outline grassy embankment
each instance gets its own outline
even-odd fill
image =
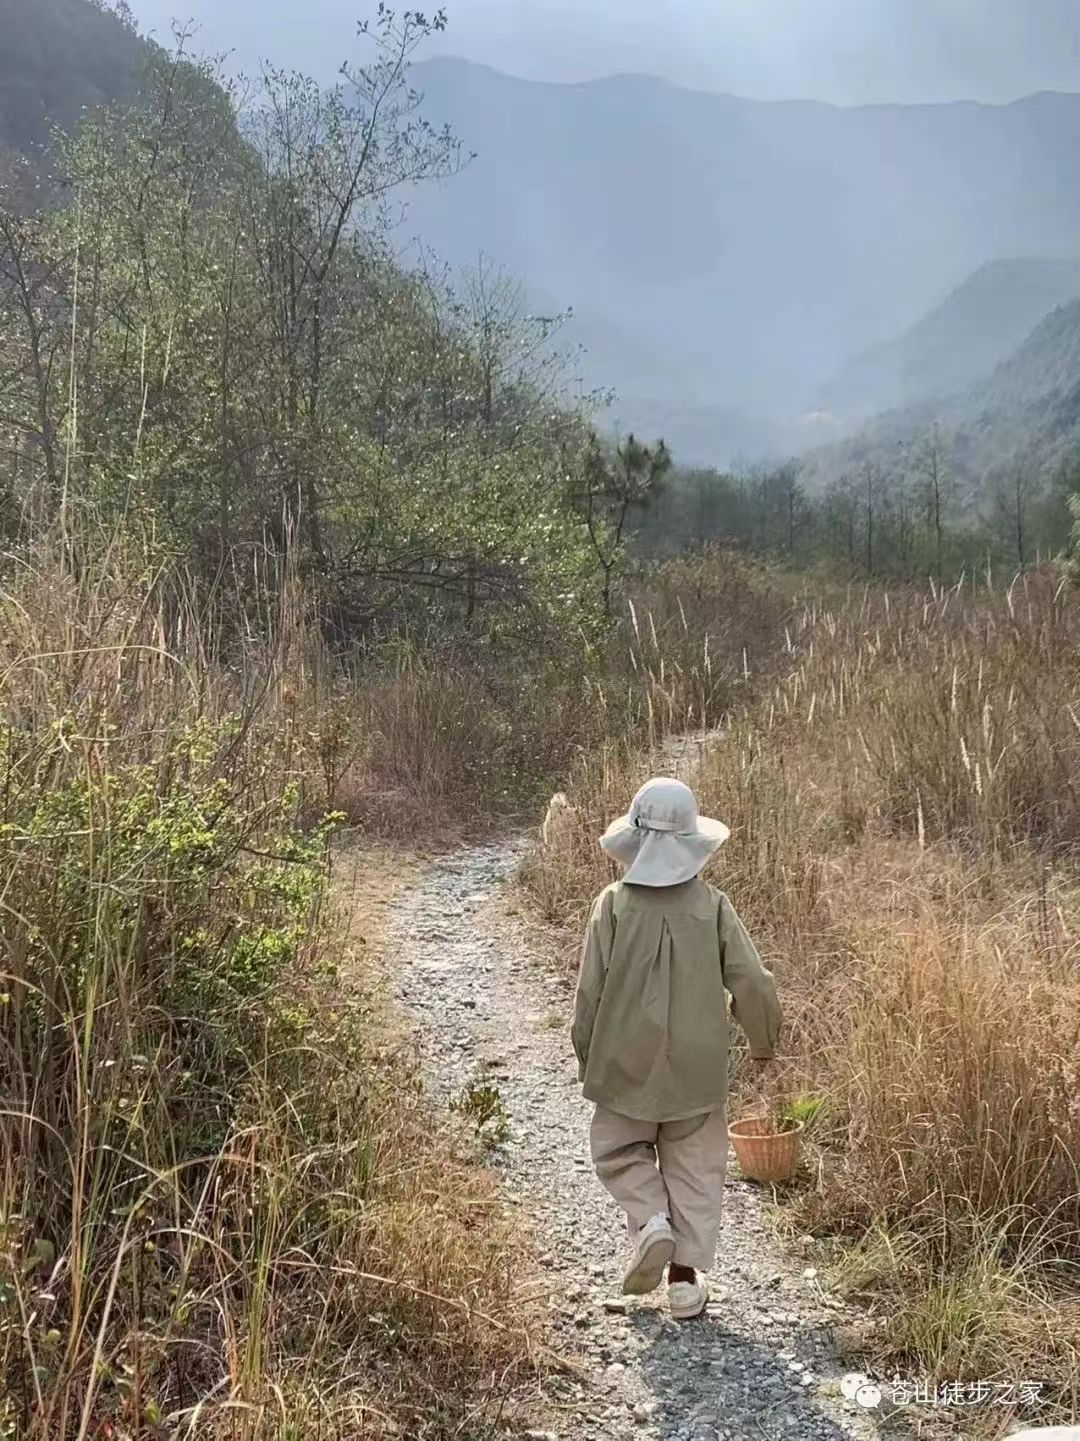
[[[711,746],[695,780],[702,807],[730,821],[735,835],[714,868],[778,971],[788,1014],[785,1087],[825,1101],[815,1132],[822,1165],[791,1198],[800,1228],[844,1241],[836,1253],[838,1278],[876,1304],[875,1354],[882,1363],[943,1380],[1041,1380],[1068,1412],[1080,1403],[1080,746],[1080,596],[1057,576],[1032,574],[1001,590],[834,590],[815,602],[760,578],[740,613],[758,635],[744,704],[736,704],[728,735]],[[568,928],[567,965],[589,899],[611,876],[594,838],[652,768],[649,754],[631,741],[611,744],[580,767],[570,793],[581,819],[577,833],[533,859],[523,879],[542,915]],[[659,704],[699,725],[686,680],[707,673],[700,637],[714,615],[731,635],[725,559],[675,566],[663,591],[640,604],[631,629],[634,669]],[[737,641],[714,664],[734,686],[741,684]]]
[[[728,559],[678,563],[639,595],[626,646],[585,681],[558,665],[521,674],[422,658],[358,680],[329,665],[290,586],[244,641],[222,636],[176,576],[146,553],[92,539],[78,553],[45,539],[11,569],[2,597],[4,991],[0,1017],[6,1108],[2,1124],[4,1425],[26,1438],[216,1434],[239,1438],[482,1434],[526,1373],[537,1342],[517,1304],[517,1244],[491,1186],[433,1117],[357,952],[378,953],[380,895],[363,847],[365,832],[416,838],[419,822],[477,827],[517,807],[573,764],[581,830],[567,846],[536,857],[525,879],[545,916],[573,928],[607,873],[593,837],[649,768],[650,743],[735,716],[696,778],[704,806],[735,826],[717,871],[778,966],[789,1015],[789,1085],[825,1098],[819,1173],[792,1197],[799,1226],[844,1241],[839,1276],[880,1303],[879,1355],[947,1378],[1052,1378],[1061,1397],[1076,1389],[1080,1011],[1075,938],[1080,919],[1076,596],[1053,578],[1032,576],[1006,593],[857,592],[809,606],[759,570]],[[327,814],[338,810],[359,829],[364,921],[349,932],[329,892]]]
[[[483,1436],[527,1369],[533,1342],[514,1290],[516,1242],[492,1184],[431,1115],[407,1053],[389,1039],[372,965],[391,881],[361,850],[359,886],[331,892],[328,815],[350,798],[368,817],[409,827],[407,809],[388,804],[408,741],[400,720],[425,689],[414,677],[361,690],[337,679],[289,596],[259,620],[264,642],[223,637],[171,569],[141,550],[89,535],[83,545],[44,538],[10,566],[0,600],[0,872],[4,953],[0,991],[0,1318],[0,1436],[36,1441],[94,1438],[228,1437],[232,1441],[376,1436]],[[454,703],[461,724],[476,700],[464,683]],[[362,906],[362,923],[347,928],[344,903]]]

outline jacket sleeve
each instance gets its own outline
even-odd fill
[[[604,891],[594,902],[586,932],[576,994],[574,1018],[572,1026],[572,1043],[579,1065],[579,1081],[584,1079],[596,1016],[602,994],[611,957],[615,925],[611,891]]]
[[[725,986],[732,997],[732,1014],[748,1038],[751,1057],[765,1059],[773,1056],[780,1031],[782,1017],[772,973],[766,969],[740,918],[726,895],[721,894],[719,900],[719,927],[722,971]]]

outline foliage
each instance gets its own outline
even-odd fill
[[[489,1082],[471,1082],[460,1095],[451,1101],[450,1109],[468,1120],[476,1136],[486,1148],[495,1149],[506,1141],[510,1133],[509,1118],[498,1087]]]
[[[571,492],[589,438],[586,419],[563,401],[554,323],[527,315],[519,291],[486,261],[460,282],[395,262],[386,215],[400,187],[456,169],[457,144],[422,121],[406,73],[413,47],[444,21],[383,10],[362,39],[375,53],[329,94],[290,74],[264,73],[243,105],[210,65],[152,50],[137,100],[94,116],[55,150],[68,190],[48,208],[25,187],[0,209],[0,519],[6,544],[0,600],[0,852],[7,961],[0,1021],[7,1114],[0,1122],[0,1305],[19,1320],[0,1329],[1,1417],[29,1440],[188,1429],[252,1440],[284,1435],[460,1434],[499,1412],[531,1343],[511,1292],[507,1232],[492,1190],[442,1140],[416,1077],[373,1040],[373,1003],[329,962],[328,811],[399,834],[411,817],[509,810],[585,731],[570,715],[571,683],[604,629],[599,569]],[[482,1136],[498,1140],[498,1097],[479,1097]],[[521,708],[552,716],[548,733],[522,731]]]
[[[1080,495],[1073,494],[1069,499],[1069,511],[1072,518],[1072,555],[1070,568],[1074,581],[1080,577],[1080,525]]]
[[[825,1097],[813,1094],[802,1094],[785,1101],[778,1111],[778,1120],[787,1126],[801,1126],[807,1130],[818,1122],[825,1110]]]
[[[0,428],[10,457],[5,487],[9,527],[29,505],[49,516],[65,503],[91,506],[111,523],[152,522],[163,545],[186,558],[206,586],[255,591],[262,556],[289,553],[320,598],[324,622],[341,640],[369,639],[403,624],[475,628],[489,614],[488,637],[514,645],[553,625],[586,641],[597,633],[621,557],[625,504],[612,525],[606,499],[584,517],[575,499],[596,452],[586,419],[564,397],[556,321],[527,314],[520,291],[486,259],[459,283],[426,267],[406,272],[394,258],[388,210],[404,187],[452,175],[462,161],[455,138],[425,122],[407,76],[415,49],[444,20],[384,10],[361,38],[373,55],[328,92],[299,76],[267,69],[244,93],[225,85],[212,66],[188,58],[182,36],[175,54],[152,53],[136,102],[93,117],[59,151],[70,203],[38,214],[0,204]],[[630,441],[619,452],[619,474],[638,488],[668,461]]]
[[[610,616],[612,603],[612,582],[620,559],[625,530],[632,516],[646,512],[654,501],[672,464],[670,453],[662,440],[653,448],[643,444],[632,434],[613,446],[605,444],[593,434],[584,457],[580,487],[575,494],[576,501],[585,517],[590,541],[603,574],[603,597],[605,613]]]
[[[511,1382],[527,1342],[508,1293],[505,1232],[492,1192],[441,1141],[416,1077],[380,1054],[381,1019],[341,956],[343,943],[327,899],[330,832],[336,821],[317,804],[334,776],[328,713],[318,724],[318,678],[330,669],[282,596],[269,596],[266,634],[221,658],[213,604],[152,546],[73,527],[37,536],[0,592],[0,820],[4,952],[0,1045],[0,1428],[34,1441],[161,1435],[163,1427],[246,1441],[305,1435],[454,1434],[492,1368]],[[359,1352],[359,1373],[341,1358]],[[505,1386],[486,1397],[497,1410]]]
[[[1070,544],[1068,499],[1076,484],[1074,467],[1065,466],[1046,475],[1021,460],[988,476],[988,486],[980,493],[961,487],[954,465],[952,445],[939,427],[931,425],[899,462],[884,471],[876,461],[861,461],[840,478],[821,486],[812,474],[804,478],[795,462],[731,475],[710,470],[676,471],[646,518],[634,523],[634,546],[638,552],[658,558],[714,542],[740,544],[797,568],[828,567],[843,574],[907,580],[930,576],[947,581],[1008,568],[1014,571],[1064,551]]]

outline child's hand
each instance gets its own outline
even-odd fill
[[[760,1097],[761,1105],[767,1110],[771,1109],[777,1087],[778,1070],[775,1057],[751,1057],[754,1085]]]

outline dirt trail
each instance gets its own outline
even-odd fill
[[[841,1366],[831,1359],[830,1329],[843,1315],[806,1264],[785,1253],[774,1240],[759,1192],[735,1177],[729,1177],[719,1263],[710,1279],[712,1298],[706,1317],[682,1326],[666,1316],[662,1294],[627,1303],[618,1291],[627,1240],[620,1215],[589,1169],[587,1139],[589,1108],[580,1095],[568,1034],[570,990],[530,952],[499,899],[522,850],[517,845],[463,850],[433,866],[395,907],[387,951],[399,1003],[416,1021],[418,1045],[434,1092],[446,1102],[478,1079],[498,1087],[510,1133],[495,1155],[510,1200],[523,1207],[539,1239],[550,1290],[557,1346],[582,1360],[588,1376],[579,1382],[556,1377],[550,1384],[545,1415],[526,1436],[581,1441],[636,1436],[681,1441],[869,1441],[882,1435],[875,1417],[840,1396]]]

